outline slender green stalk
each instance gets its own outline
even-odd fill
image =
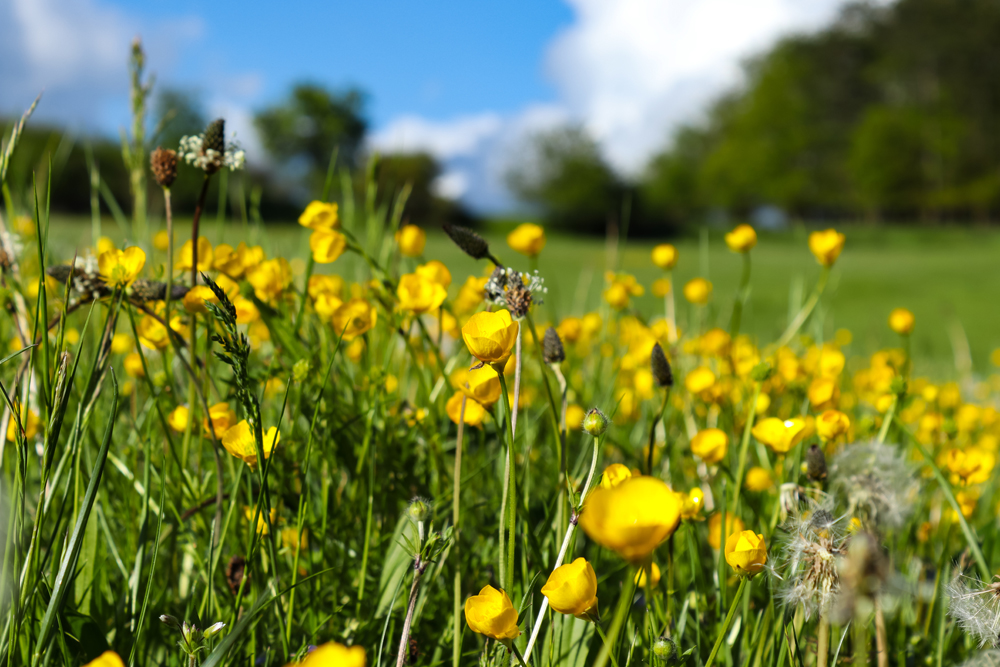
[[[507,482],[507,527],[509,534],[504,572],[503,586],[508,593],[512,595],[513,589],[513,577],[516,541],[515,537],[517,508],[516,503],[516,461],[514,455],[514,433],[511,418],[511,408],[505,379],[501,366],[498,370],[507,423],[508,439],[506,476]],[[502,515],[501,522],[505,519]]]
[[[453,633],[452,662],[454,667],[458,667],[461,654],[461,564],[460,551],[461,483],[462,455],[465,413],[467,397],[463,394],[458,420],[453,479],[453,546],[455,568],[454,579],[453,622]]]
[[[755,381],[753,394],[748,408],[739,452],[737,472],[734,481],[734,487],[732,497],[731,513],[735,516],[742,487],[742,482],[745,471],[748,454],[749,444],[756,414],[756,407],[761,391],[761,383]]]
[[[671,390],[671,386],[665,387],[663,400],[658,411],[654,414],[650,430],[648,442],[647,467],[647,474],[653,475],[653,467],[655,443],[655,435],[657,426],[662,419],[667,407]]]
[[[604,644],[594,663],[594,667],[604,667],[609,659],[617,666],[617,662],[613,655],[616,651],[617,638],[624,624],[636,590],[639,569],[633,566],[628,569],[626,576],[626,580],[621,596],[618,601],[608,636],[604,640]]]
[[[750,251],[741,253],[743,257],[743,268],[740,283],[734,303],[730,324],[730,335],[733,340],[739,335],[740,331],[743,307],[746,300],[747,300],[751,273],[751,266]]]
[[[725,638],[731,625],[740,601],[750,581],[750,577],[742,577],[736,594],[733,599],[730,608],[723,625],[717,636],[714,646],[704,667],[711,667]]]
[[[790,323],[775,346],[780,348],[788,344],[801,328],[817,305],[827,283],[830,271],[829,267],[823,266],[820,277],[810,297]]]

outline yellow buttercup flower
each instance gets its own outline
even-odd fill
[[[596,575],[592,566],[586,559],[581,557],[554,570],[541,590],[542,594],[548,598],[550,606],[557,612],[583,619],[596,621],[598,614],[597,583]]]
[[[397,289],[397,296],[400,308],[418,314],[424,313],[435,310],[443,303],[447,296],[447,291],[442,285],[429,279],[418,273],[411,273],[401,276]]]
[[[709,428],[699,431],[691,441],[691,450],[694,455],[700,458],[708,465],[714,465],[724,458],[728,450],[729,437],[723,430],[716,428]]]
[[[826,267],[832,266],[839,256],[842,250],[846,239],[845,235],[831,228],[823,231],[816,231],[811,233],[808,240],[810,250],[820,264]]]
[[[903,308],[896,308],[889,314],[888,322],[891,329],[898,334],[903,335],[909,335],[913,330],[915,323],[915,319],[913,313],[907,309]]]
[[[32,440],[38,435],[40,424],[40,419],[38,415],[34,410],[29,409],[26,411],[22,410],[21,423],[25,436],[26,440]],[[8,425],[6,435],[8,442],[16,442],[17,424],[13,416],[8,421]]]
[[[464,420],[465,424],[479,427],[482,423],[486,414],[485,407],[475,400],[466,400],[465,405]],[[458,424],[462,415],[462,401],[464,396],[462,392],[455,392],[446,404],[446,412],[453,423]]]
[[[249,424],[245,419],[226,430],[222,438],[222,445],[230,454],[242,460],[252,468],[257,466],[258,460],[256,446],[253,432]],[[263,433],[263,450],[265,459],[269,458],[274,447],[280,440],[280,432],[273,426]]]
[[[468,371],[464,381],[459,386],[460,390],[470,398],[485,406],[489,406],[499,400],[501,393],[501,387],[498,374],[491,366],[485,365],[477,369]]]
[[[254,289],[255,295],[262,301],[274,304],[284,291],[292,283],[292,276],[289,262],[283,258],[277,258],[260,263],[259,265],[248,271],[247,278]]]
[[[437,260],[432,260],[417,267],[416,273],[425,278],[440,285],[446,289],[451,285],[452,279],[451,274],[446,265]]]
[[[197,285],[189,289],[183,300],[184,309],[191,313],[207,314],[208,312],[204,302],[208,301],[218,306],[219,300],[209,286],[201,285]]]
[[[408,257],[419,257],[423,253],[426,242],[426,233],[421,227],[411,224],[407,224],[397,231],[395,235],[395,239],[402,254]]]
[[[772,475],[765,469],[758,466],[754,466],[747,471],[744,481],[744,488],[752,492],[758,492],[770,489],[774,486],[774,481]]]
[[[825,441],[832,441],[847,432],[850,426],[850,420],[846,414],[837,410],[830,409],[825,411],[816,418],[816,430],[819,437]]]
[[[541,226],[531,223],[523,223],[516,228],[508,235],[507,240],[508,245],[515,251],[530,257],[534,257],[538,255],[544,247],[546,243],[546,238],[544,230]]]
[[[969,447],[964,450],[953,448],[947,451],[945,457],[945,464],[948,470],[956,476],[965,485],[972,485],[982,483],[988,480],[996,462],[996,455],[988,450],[978,447]]]
[[[344,340],[351,340],[373,328],[377,321],[377,311],[366,299],[355,298],[340,305],[331,315],[331,322],[337,335],[343,334]]]
[[[671,281],[666,278],[661,278],[656,280],[652,283],[651,290],[654,296],[662,298],[671,292]]]
[[[715,384],[716,376],[708,367],[703,366],[694,369],[685,376],[685,386],[688,391],[693,394],[699,394],[709,389]]]
[[[746,253],[756,245],[757,241],[757,235],[753,227],[747,224],[741,224],[725,235],[725,243],[733,252]]]
[[[713,287],[711,282],[703,278],[697,277],[687,282],[684,287],[683,292],[686,299],[691,303],[697,305],[703,305],[707,303],[711,296]]]
[[[252,522],[255,516],[257,517],[256,533],[263,535],[269,535],[269,525],[273,525],[277,518],[276,508],[272,508],[268,514],[269,522],[265,517],[263,512],[258,513],[256,507],[244,506],[244,516],[248,522]]]
[[[166,230],[160,230],[153,236],[153,247],[160,251],[167,251],[169,244],[169,236]]]
[[[126,355],[123,362],[124,369],[129,376],[135,378],[140,378],[145,376],[142,358],[139,353],[135,352]]]
[[[567,405],[566,416],[566,426],[571,430],[581,430],[583,421],[586,413],[582,406],[576,404]]]
[[[675,247],[670,244],[661,244],[654,247],[651,254],[652,261],[658,267],[664,270],[670,270],[675,266],[678,258],[678,253]]]
[[[334,229],[320,228],[312,232],[309,242],[313,260],[320,264],[326,264],[334,262],[343,254],[347,246],[347,240],[344,234]]]
[[[632,472],[628,467],[619,463],[612,463],[604,469],[600,482],[600,486],[605,489],[610,489],[617,486],[626,480],[632,477]]]
[[[621,310],[627,307],[630,302],[630,295],[625,285],[619,282],[612,282],[604,292],[603,296],[606,302],[613,308],[617,310]]]
[[[338,204],[322,202],[314,200],[308,204],[304,211],[298,219],[299,224],[303,226],[314,230],[321,229],[331,229],[339,227],[338,208]]]
[[[752,434],[758,441],[767,446],[777,453],[784,454],[791,450],[805,435],[806,424],[801,418],[795,418],[787,420],[771,417],[760,421],[752,428]]]
[[[644,566],[639,569],[634,578],[634,581],[638,587],[647,588],[647,569],[648,569],[651,581],[649,588],[654,589],[656,588],[661,579],[661,570],[655,562],[651,562],[648,567]]]
[[[204,237],[200,236],[197,241],[197,271],[208,271],[212,266],[214,259],[212,244]],[[193,245],[191,239],[188,239],[182,246],[177,256],[174,267],[175,270],[191,270],[193,261]]]
[[[840,394],[839,388],[837,382],[834,378],[825,377],[815,378],[810,385],[807,392],[810,403],[818,410],[823,410],[834,408],[839,400]]]
[[[470,629],[478,633],[497,640],[507,640],[516,639],[520,634],[517,622],[517,613],[506,593],[487,585],[478,594],[467,599],[465,606],[465,614],[467,623]]]
[[[109,649],[93,660],[87,663],[84,667],[124,667],[124,663],[120,656],[115,652]]]
[[[309,652],[299,665],[299,667],[366,667],[366,656],[364,648],[359,646],[347,646],[334,642],[328,642]]]
[[[100,236],[97,242],[96,249],[98,257],[102,254],[116,249],[117,247],[114,241],[110,238],[106,236]]]
[[[250,324],[260,319],[260,313],[253,301],[239,295],[232,298],[231,300],[236,311],[236,320],[237,324]]]
[[[236,413],[232,410],[227,402],[220,402],[209,407],[209,414],[208,418],[203,418],[203,427],[207,433],[209,429],[209,422],[217,438],[222,438],[230,427],[236,422]]]
[[[231,245],[224,243],[217,244],[213,251],[213,257],[212,268],[235,280],[241,278],[245,271],[245,269],[238,253]]]
[[[128,287],[135,281],[145,264],[146,256],[141,248],[133,246],[123,251],[114,249],[101,253],[98,260],[98,265],[100,274],[105,283],[111,287]]]
[[[729,536],[726,541],[725,552],[726,561],[740,576],[751,577],[762,571],[767,561],[767,551],[763,536],[747,529]]]
[[[727,512],[725,531],[721,530],[721,513],[717,512],[708,519],[708,540],[709,544],[712,548],[717,550],[721,547],[724,535],[742,531],[744,528],[744,524],[742,520],[731,512]]]
[[[679,524],[682,502],[667,484],[655,478],[646,476],[634,476],[611,489],[598,488],[588,498],[583,508],[579,523],[580,527],[596,542],[619,553],[622,557],[634,563],[643,562],[659,544],[673,534]]]
[[[686,495],[682,493],[682,500],[681,519],[686,520],[697,519],[704,505],[704,493],[701,488],[696,486],[691,489]]]
[[[494,364],[506,361],[510,354],[515,344],[519,328],[518,322],[512,321],[510,314],[506,309],[495,312],[481,312],[472,316],[462,329],[462,336],[471,354],[485,363]]]
[[[236,251],[245,272],[249,272],[260,265],[265,261],[265,254],[261,246],[247,246],[244,242],[240,242],[237,247]]]
[[[189,419],[189,407],[181,405],[176,407],[167,417],[167,423],[174,432],[179,433],[185,432]]]
[[[146,315],[138,323],[137,328],[140,344],[149,349],[164,349],[169,345],[169,341],[167,328],[158,320],[152,316]]]

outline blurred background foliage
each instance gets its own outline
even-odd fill
[[[616,174],[584,127],[570,124],[531,137],[506,179],[509,189],[533,216],[574,231],[602,232],[628,214],[630,235],[669,236],[706,220],[756,219],[759,226],[780,226],[788,220],[818,221],[847,220],[925,224],[939,222],[990,223],[1000,212],[1000,6],[995,0],[900,0],[886,5],[860,2],[846,6],[833,23],[815,32],[788,36],[746,63],[743,83],[719,97],[699,119],[677,129],[639,175]],[[320,190],[335,148],[337,165],[360,172],[366,160],[366,95],[361,89],[329,90],[309,82],[294,85],[283,102],[258,110],[253,121],[267,155],[252,157],[246,183],[230,182],[228,188],[243,188],[265,219],[291,221],[310,193]],[[89,214],[88,159],[99,165],[108,196],[124,202],[129,187],[116,138],[80,136],[36,125],[28,130],[10,171],[14,199],[29,197],[31,173],[46,177],[51,163],[55,211]],[[409,222],[429,226],[458,221],[469,225],[476,217],[461,204],[438,195],[434,186],[443,168],[430,154],[383,155],[375,175],[387,196],[411,186]],[[181,90],[157,91],[151,145],[175,146],[181,135],[201,132],[208,119],[197,95]],[[174,199],[183,207],[191,206],[201,183],[181,178]]]

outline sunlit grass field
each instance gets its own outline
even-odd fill
[[[1000,231],[981,227],[879,227],[845,224],[849,240],[833,274],[827,310],[810,331],[819,340],[832,338],[839,327],[852,331],[854,355],[869,355],[892,341],[885,321],[893,307],[910,308],[919,323],[912,337],[914,372],[939,376],[955,372],[956,342],[962,358],[966,340],[975,372],[991,372],[990,353],[1000,346],[1000,308],[990,307],[987,295],[1000,294]],[[662,274],[649,259],[654,240],[630,240],[619,253],[605,238],[552,232],[537,265],[550,290],[540,318],[554,323],[568,314],[598,306],[604,286],[604,273],[615,261],[647,288],[645,294],[634,299],[634,307],[646,317],[663,316],[663,303],[648,288]],[[744,330],[763,342],[779,335],[818,272],[815,261],[806,248],[807,229],[799,227],[780,232],[762,232],[753,256],[753,288],[744,313]],[[710,319],[728,320],[742,267],[721,241],[725,229],[714,229],[670,239],[681,253],[674,275],[678,288],[695,276],[707,277],[715,287]],[[308,249],[308,233],[293,222],[278,222],[262,225],[218,224],[210,218],[206,230],[215,238],[233,245],[246,238],[285,254],[302,256]],[[482,274],[482,267],[455,247],[439,229],[430,228],[423,258],[443,261],[456,277]],[[53,218],[53,245],[70,252],[68,241],[75,238],[80,251],[91,241],[90,219],[57,217]],[[496,247],[502,247],[511,223],[486,223],[481,234]],[[342,275],[360,275],[364,262],[347,256],[334,269]],[[102,222],[102,233],[119,241],[127,236],[109,217]],[[176,227],[182,239],[189,229],[182,219]]]

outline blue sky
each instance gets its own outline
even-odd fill
[[[510,169],[528,168],[525,149],[532,135],[566,123],[580,124],[593,137],[612,166],[626,176],[638,174],[680,123],[695,121],[715,96],[740,81],[742,60],[767,48],[780,35],[820,27],[834,15],[845,0],[510,0],[500,1],[372,0],[280,3],[224,0],[0,0],[0,114],[19,113],[41,89],[46,91],[37,118],[112,135],[128,120],[126,59],[132,37],[141,35],[160,85],[199,91],[210,114],[224,116],[243,142],[250,161],[266,160],[253,131],[252,112],[282,97],[296,81],[312,80],[335,88],[356,85],[368,93],[369,147],[382,151],[423,150],[434,154],[445,166],[438,191],[484,211],[500,212],[518,207],[503,183]]]
[[[292,80],[312,80],[336,87],[355,84],[370,93],[369,114],[374,126],[384,125],[400,114],[414,114],[438,120],[481,111],[513,112],[530,102],[555,100],[555,93],[543,70],[544,49],[552,36],[571,22],[570,7],[558,1],[512,0],[501,2],[462,2],[381,0],[346,3],[252,3],[238,2],[149,2],[122,0],[114,4],[152,26],[186,15],[199,18],[203,33],[182,53],[168,75],[170,84],[210,86],[210,71],[221,77],[228,72],[249,72],[260,77],[260,90],[252,97],[260,103],[283,96]],[[206,71],[205,61],[214,63]]]

